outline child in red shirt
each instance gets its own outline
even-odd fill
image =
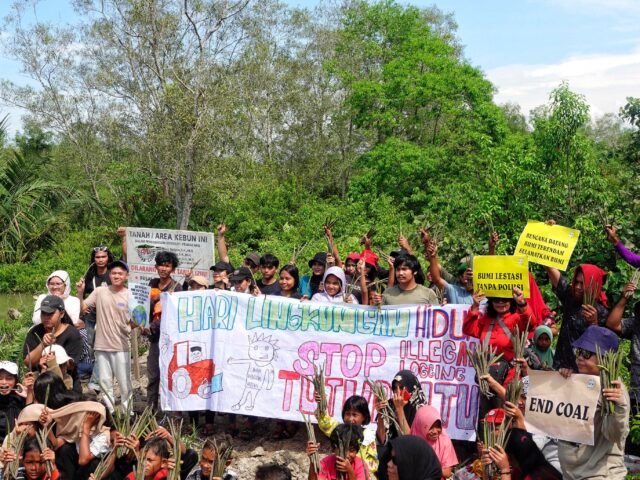
[[[167,478],[168,474],[168,463],[170,455],[169,445],[163,438],[153,437],[146,444],[144,448],[144,454],[143,465],[138,465],[137,468],[144,468],[144,476],[145,480],[162,480]],[[127,480],[135,480],[135,471],[127,475]]]

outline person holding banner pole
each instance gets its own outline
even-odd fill
[[[624,480],[627,472],[624,462],[624,443],[629,431],[628,421],[629,413],[629,393],[621,380],[613,380],[614,388],[602,388],[602,392],[594,418],[594,445],[578,444],[566,441],[559,441],[559,457],[564,479],[573,480]],[[600,372],[596,352],[605,353],[618,350],[619,340],[616,334],[608,328],[593,325],[588,327],[585,331],[572,345],[576,352],[576,363],[580,374],[599,376]],[[614,404],[613,412],[603,412],[607,407],[606,400]]]
[[[143,332],[149,337],[149,350],[147,360],[147,374],[148,378],[147,395],[147,403],[154,411],[158,411],[159,399],[160,373],[159,362],[160,351],[159,347],[161,316],[160,292],[169,292],[169,293],[182,291],[182,285],[171,277],[172,274],[179,264],[179,259],[175,253],[167,251],[159,251],[155,257],[155,266],[159,277],[149,280],[149,286],[151,287],[152,295],[150,306],[151,316],[151,321],[148,329]]]

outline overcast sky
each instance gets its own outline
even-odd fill
[[[546,102],[550,91],[564,80],[568,81],[571,89],[585,95],[594,116],[609,112],[617,112],[628,96],[640,96],[640,0],[445,0],[429,1],[413,0],[409,3],[419,6],[436,5],[445,12],[453,12],[458,26],[458,35],[465,48],[465,56],[473,65],[481,68],[498,89],[496,101],[502,103],[509,101],[520,104],[524,113]],[[38,11],[39,19],[63,23],[73,19],[73,13],[64,0],[41,0]],[[19,74],[19,65],[4,57],[0,57],[0,76],[18,82],[27,81]],[[317,5],[319,0],[287,0],[290,5],[309,7]],[[11,126],[19,127],[19,112],[3,107],[2,111],[11,113]],[[0,0],[0,17],[7,13],[10,0]]]

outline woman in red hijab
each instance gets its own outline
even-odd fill
[[[580,264],[575,270],[571,283],[555,268],[545,267],[553,288],[554,293],[562,304],[562,321],[555,353],[554,368],[566,377],[571,371],[578,372],[574,351],[571,345],[582,335],[589,326],[594,325],[605,326],[609,312],[607,298],[602,288],[608,274],[595,265],[587,264]],[[595,305],[585,302],[585,292],[587,297],[595,299]]]

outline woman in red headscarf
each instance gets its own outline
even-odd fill
[[[571,345],[582,335],[589,326],[594,325],[605,326],[609,314],[607,298],[602,288],[608,274],[595,265],[587,264],[580,264],[575,270],[571,283],[555,268],[545,267],[553,288],[554,293],[562,304],[563,316],[554,358],[554,369],[558,370],[565,376],[578,371],[574,352]]]

